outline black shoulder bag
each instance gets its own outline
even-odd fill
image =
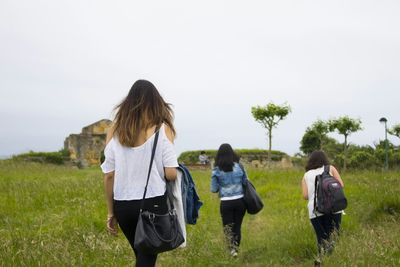
[[[244,196],[243,198],[245,203],[246,209],[249,214],[256,214],[261,211],[264,205],[254,186],[247,177],[247,175],[242,164],[238,164],[242,170],[244,174],[244,178],[242,182],[243,186],[243,192]]]
[[[136,249],[147,254],[157,254],[163,252],[172,250],[178,247],[185,241],[180,227],[175,209],[174,209],[169,190],[167,190],[167,196],[168,214],[157,214],[143,210],[145,198],[146,194],[153,162],[157,144],[159,133],[158,129],[156,131],[152,151],[146,184],[141,204],[139,216],[135,234],[134,247]]]

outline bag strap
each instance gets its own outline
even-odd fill
[[[318,180],[317,178],[318,174],[315,179],[315,183],[314,196],[314,214],[317,214],[316,210],[316,206],[317,190],[317,184]],[[330,170],[330,165],[325,165],[324,168],[324,170],[322,174],[321,175],[325,173],[328,174],[329,174]]]
[[[316,205],[317,189],[317,184],[318,180],[316,175],[315,180],[314,195],[314,202],[313,200],[314,204],[314,209],[313,211],[316,216],[317,214],[316,209]]]
[[[324,172],[327,174],[331,173],[330,172],[330,165],[325,165],[324,168]]]
[[[152,148],[152,152],[150,162],[149,167],[146,184],[140,207],[140,213],[143,209],[144,205],[144,201],[147,191],[148,184],[149,182],[149,178],[150,176],[153,163],[156,149],[159,135],[159,131],[160,127],[158,125],[155,130],[155,135],[153,144]]]

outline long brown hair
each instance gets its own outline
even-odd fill
[[[306,171],[319,168],[326,165],[329,165],[329,161],[326,155],[323,151],[319,150],[315,150],[317,151],[313,151],[309,157],[307,164],[305,168]]]
[[[146,130],[155,125],[167,124],[171,129],[174,135],[176,133],[173,124],[173,112],[170,106],[170,104],[165,102],[154,85],[150,82],[146,80],[137,80],[132,86],[127,96],[123,99],[121,103],[115,107],[116,113],[113,130],[122,145],[127,146],[134,146],[141,130]]]

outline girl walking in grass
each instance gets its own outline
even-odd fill
[[[125,99],[116,107],[117,111],[113,126],[108,135],[105,151],[105,160],[101,167],[104,174],[104,183],[106,195],[108,213],[107,220],[107,229],[112,234],[117,234],[117,223],[135,252],[137,267],[155,266],[157,255],[150,255],[134,249],[135,232],[142,198],[144,193],[155,134],[155,131],[159,130],[159,137],[150,176],[144,205],[144,209],[155,213],[164,214],[168,212],[166,196],[166,183],[165,179],[172,180],[176,179],[178,165],[173,143],[175,134],[173,122],[173,114],[169,104],[164,101],[155,87],[150,81],[138,80],[133,85]]]
[[[215,160],[215,167],[212,172],[211,185],[211,192],[215,193],[219,192],[220,200],[220,211],[225,235],[229,243],[230,254],[236,258],[241,239],[241,226],[246,209],[243,199],[243,182],[245,178],[244,168],[239,163],[239,158],[229,144],[222,144],[219,148]]]
[[[316,176],[321,175],[324,171],[324,167],[329,165],[327,157],[323,151],[314,151],[310,156],[306,168],[306,172],[302,180],[302,190],[304,199],[308,201],[308,205],[309,217],[316,234],[318,245],[318,249],[319,253],[327,252],[331,252],[333,248],[332,234],[339,231],[341,220],[342,211],[331,214],[323,214],[316,211],[314,206],[315,184]],[[339,173],[334,166],[330,165],[329,170],[331,176],[333,176],[340,184],[343,188],[344,185]]]

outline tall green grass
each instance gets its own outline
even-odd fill
[[[121,233],[116,237],[108,235],[105,230],[106,210],[103,191],[102,174],[98,168],[80,170],[60,166],[0,160],[0,266],[133,266],[134,256],[127,242]],[[306,202],[301,199],[300,182],[303,173],[298,170],[278,170],[270,171],[251,169],[247,172],[264,200],[265,207],[261,213],[256,215],[246,215],[242,229],[242,242],[238,259],[231,258],[224,243],[217,195],[209,193],[210,171],[192,171],[202,201],[204,202],[197,225],[188,226],[188,247],[159,255],[157,266],[312,266],[317,253],[315,237],[307,215]],[[400,266],[400,173],[355,172],[343,174],[349,206],[343,219],[341,236],[333,254],[323,258],[324,266]]]

